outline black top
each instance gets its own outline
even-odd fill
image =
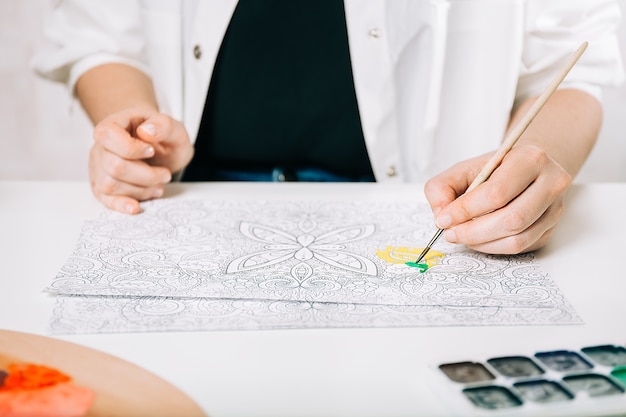
[[[292,169],[314,167],[352,178],[373,175],[364,142],[352,76],[343,2],[335,0],[240,0],[227,30],[217,58],[196,143],[196,154],[185,175],[186,180],[211,180],[211,168],[242,170],[270,170],[277,166]]]

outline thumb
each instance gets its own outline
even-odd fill
[[[157,113],[144,120],[135,130],[138,138],[148,143],[154,144],[161,143],[165,146],[177,146],[180,144],[186,144],[189,140],[187,133],[183,125],[166,114],[161,113]]]
[[[143,141],[151,143],[156,141],[158,137],[158,130],[156,124],[149,120],[145,121],[137,127],[136,132],[137,137]]]

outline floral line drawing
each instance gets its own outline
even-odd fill
[[[253,240],[264,243],[264,250],[239,257],[230,262],[226,270],[226,274],[253,270],[266,267],[280,263],[292,258],[304,262],[315,259],[334,267],[375,277],[378,273],[376,265],[370,260],[362,256],[346,251],[346,244],[366,238],[372,235],[376,229],[374,225],[364,225],[350,226],[338,229],[316,236],[306,232],[297,236],[273,227],[244,221],[240,223],[239,230],[243,235]],[[302,267],[294,272],[297,278],[302,279]]]

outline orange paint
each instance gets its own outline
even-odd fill
[[[7,369],[8,374],[0,388],[0,392],[10,390],[23,389],[27,390],[40,388],[53,385],[64,382],[71,381],[70,377],[54,369],[40,365],[27,363],[23,364],[10,364]]]
[[[0,384],[0,415],[8,417],[24,417],[28,416],[49,417],[78,417],[85,416],[93,403],[94,395],[90,389],[76,385],[71,382],[71,377],[55,369],[45,366],[27,363],[11,364],[7,368],[8,374]]]

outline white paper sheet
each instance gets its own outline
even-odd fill
[[[107,211],[100,218],[85,223],[75,249],[47,290],[59,296],[52,322],[52,332],[63,333],[281,328],[557,324],[574,324],[582,322],[558,288],[531,255],[513,256],[489,256],[441,241],[435,248],[446,255],[424,273],[403,263],[393,263],[379,254],[390,248],[412,248],[429,240],[433,232],[432,215],[426,205],[391,202],[327,201],[234,201],[194,200],[171,198],[143,203],[143,214],[133,216]]]
[[[60,294],[229,298],[398,305],[499,306],[524,307],[559,307],[564,299],[556,286],[530,255],[518,256],[488,256],[443,242],[436,248],[447,255],[425,273],[403,264],[393,264],[379,258],[376,252],[387,247],[410,247],[428,240],[433,230],[431,213],[425,205],[363,202],[233,201],[198,201],[164,199],[146,203],[142,214],[134,216],[108,212],[99,219],[85,224],[75,250],[48,290]]]
[[[396,306],[279,301],[239,300],[195,298],[90,296],[59,296],[51,324],[52,333],[59,334],[187,331],[286,329],[303,328],[358,328],[449,326],[520,325],[559,325],[582,324],[581,320],[570,306],[566,305],[556,308],[543,308],[443,306]]]

